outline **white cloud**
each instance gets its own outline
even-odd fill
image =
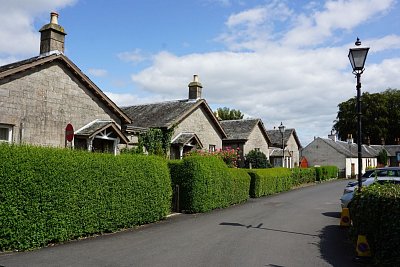
[[[135,63],[139,63],[146,60],[146,56],[144,55],[140,49],[134,49],[136,50],[123,52],[117,54],[117,57],[121,60],[127,62]]]
[[[372,48],[370,52],[368,53],[374,53],[383,51],[388,50],[400,49],[400,36],[392,34],[392,35],[385,36],[382,38],[376,39],[372,39],[363,41],[363,45],[368,46]]]
[[[103,77],[107,75],[108,73],[108,71],[104,69],[102,69],[90,68],[89,70],[88,68],[88,73],[96,77]]]
[[[232,14],[226,21],[227,31],[219,36],[216,40],[223,42],[232,50],[259,50],[267,47],[270,41],[277,37],[273,30],[276,23],[280,23],[285,21],[290,18],[293,12],[286,4],[280,1],[273,1],[263,6],[260,6],[240,12],[236,14]]]
[[[338,104],[356,95],[354,75],[350,72],[350,65],[347,57],[348,49],[352,44],[325,47],[320,45],[330,38],[337,30],[348,31],[365,21],[382,14],[391,8],[392,1],[370,1],[329,1],[317,12],[316,5],[312,6],[312,14],[299,13],[295,14],[288,6],[277,1],[232,15],[226,21],[227,31],[218,38],[228,46],[229,51],[178,56],[167,52],[162,52],[154,56],[152,65],[137,74],[132,75],[132,80],[143,90],[165,98],[174,99],[187,97],[187,85],[191,80],[191,74],[198,74],[203,85],[203,96],[212,106],[229,107],[239,109],[246,114],[262,118],[267,128],[271,129],[282,121],[288,128],[295,128],[305,146],[316,136],[327,136],[336,117]],[[363,80],[363,90],[373,91],[384,90],[389,87],[400,88],[400,76],[396,74],[400,68],[400,58],[394,58],[373,64],[368,64]],[[363,40],[363,44],[374,46],[370,53],[376,53],[400,48],[400,37],[396,35],[389,35],[374,39]],[[355,4],[362,15],[349,13]],[[283,32],[278,33],[277,28],[278,23]],[[285,23],[292,17],[291,23]]]
[[[395,1],[393,0],[367,0],[361,1],[355,0],[341,1],[327,1],[322,11],[316,11],[310,14],[301,14],[294,19],[293,28],[289,31],[287,33],[283,41],[284,45],[305,46],[311,45],[314,46],[320,44],[333,35],[335,30],[349,30],[374,17],[386,12],[391,8]]]
[[[51,11],[63,8],[65,6],[74,4],[76,0],[36,0],[38,1],[26,0],[11,1],[1,0],[0,5],[0,55],[4,54],[16,56],[37,55],[39,52],[39,34],[33,25],[36,17],[45,13],[50,14]]]
[[[119,106],[122,107],[140,104],[151,103],[165,101],[166,99],[159,96],[143,97],[138,96],[133,94],[121,94],[109,92],[105,92],[106,95],[115,103]]]

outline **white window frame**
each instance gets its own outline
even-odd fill
[[[8,130],[8,139],[0,139],[0,142],[6,142],[11,143],[12,141],[13,130],[13,126],[12,125],[4,124],[0,124],[0,129],[4,129]]]
[[[210,144],[209,147],[209,152],[215,152],[216,150],[216,145],[214,145]]]

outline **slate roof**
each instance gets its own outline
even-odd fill
[[[248,140],[255,127],[259,126],[260,124],[261,130],[267,141],[269,143],[271,142],[263,124],[261,120],[262,119],[241,119],[239,120],[224,120],[220,121],[220,123],[227,135],[227,139],[225,140]]]
[[[270,149],[270,157],[280,157],[284,156],[282,154],[282,148],[278,148],[272,147]],[[284,150],[285,156],[290,156],[290,155],[289,151],[285,150],[285,152]]]
[[[271,141],[273,147],[282,147],[282,135],[280,131],[278,130],[268,130],[267,133]],[[300,150],[301,146],[302,147],[299,139],[295,130],[296,129],[288,128],[290,129],[285,129],[285,131],[283,134],[284,144],[286,145],[291,135],[293,135]]]
[[[214,122],[215,126],[220,132],[223,138],[225,138],[226,134],[213,113],[204,99],[200,99],[195,101],[186,99],[184,100],[178,100],[147,104],[129,106],[120,108],[131,118],[132,122],[127,128],[133,127],[152,128],[166,128],[168,129],[181,122],[194,111],[201,106],[203,106],[206,112]]]
[[[106,106],[120,118],[122,122],[131,123],[130,118],[125,114],[122,111],[114,102],[105,95],[103,91],[84,74],[76,65],[63,54],[59,52],[52,52],[44,55],[34,57],[24,60],[5,65],[0,67],[0,80],[15,74],[18,73],[23,72],[29,69],[38,67],[44,64],[52,62],[57,61],[65,65],[86,87],[90,91]]]
[[[202,148],[203,146],[200,140],[197,136],[196,134],[192,133],[181,133],[171,142],[172,144],[185,145],[189,143],[194,139],[198,145]]]
[[[114,129],[113,130],[120,139],[122,144],[123,143],[128,143],[129,141],[127,138],[120,130],[113,121],[109,120],[95,120],[77,130],[75,133],[76,136],[82,136],[86,137],[91,138],[100,132],[110,127]]]
[[[342,141],[335,141],[329,138],[317,138],[323,141],[325,143],[333,148],[341,154],[345,155],[346,157],[357,158],[358,156],[358,145],[355,143],[349,143]],[[373,158],[378,156],[379,152],[379,150],[373,148],[372,146],[362,145],[361,153],[363,158]]]
[[[383,149],[385,149],[387,152],[388,156],[393,157],[395,157],[397,152],[400,152],[400,145],[371,145],[371,147],[378,151],[378,153]]]
[[[102,129],[112,123],[111,121],[106,121],[96,120],[86,125],[75,132],[76,135],[89,136],[93,135],[94,134],[98,131]]]

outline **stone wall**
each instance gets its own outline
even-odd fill
[[[335,149],[327,144],[319,138],[314,140],[302,150],[302,154],[307,160],[310,167],[317,165],[324,166],[330,165],[331,166],[337,166],[340,170],[344,170],[346,167],[346,157],[342,154],[338,153]]]
[[[63,147],[65,143],[65,127],[70,122],[74,127],[75,131],[92,121],[96,119],[113,119],[120,127],[121,121],[80,82],[62,63],[55,61],[5,78],[0,81],[0,124],[9,124],[13,125],[13,142]]]
[[[178,134],[182,132],[186,132],[195,133],[198,137],[203,145],[203,149],[208,150],[210,145],[215,145],[215,149],[222,149],[222,139],[218,129],[216,128],[215,124],[208,113],[206,113],[205,109],[202,105],[193,112],[180,123],[175,130],[172,139],[174,139]]]
[[[248,154],[250,151],[256,149],[254,148],[259,148],[260,151],[264,153],[267,157],[269,160],[269,149],[268,144],[265,138],[259,125],[257,125],[250,135],[243,149],[244,149],[244,155]]]
[[[299,148],[295,138],[294,139],[293,133],[288,140],[286,146],[287,144],[287,148],[286,148],[292,155],[292,163],[291,161],[292,166],[290,166],[291,168],[300,166],[299,165],[299,161],[300,159],[299,152]]]

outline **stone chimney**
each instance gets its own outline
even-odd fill
[[[193,81],[189,83],[188,88],[189,86],[189,100],[196,100],[201,99],[202,89],[202,85],[199,81],[198,75],[194,75],[193,77]]]
[[[347,141],[348,144],[353,144],[354,141],[353,140],[352,134],[348,134]]]
[[[54,51],[58,51],[64,53],[65,34],[64,28],[58,25],[58,14],[55,12],[50,12],[50,23],[43,26],[39,31],[41,33],[40,50],[40,55],[48,53]]]
[[[371,144],[370,138],[368,135],[366,139],[366,143],[369,147]]]
[[[337,134],[332,130],[330,134],[329,136],[328,134],[328,138],[334,141],[334,142],[338,141]]]

